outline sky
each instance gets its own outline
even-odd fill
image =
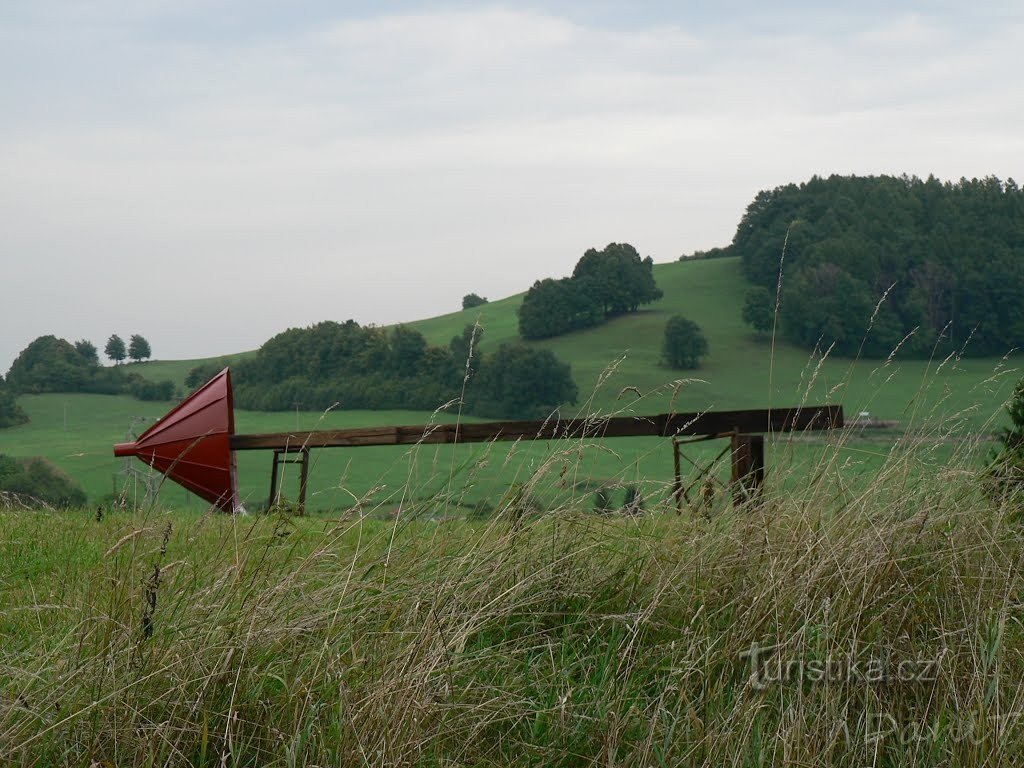
[[[729,243],[744,209],[758,191],[826,174],[907,174],[953,180],[991,175],[1024,181],[1024,90],[1020,85],[1024,3],[1013,2],[583,2],[472,3],[227,0],[1,0],[0,22],[0,373],[33,338],[46,333],[103,346],[110,334],[143,334],[159,359],[206,357],[255,348],[278,331],[325,320],[391,324],[455,311],[467,292],[497,298],[523,291],[539,278],[566,276],[586,249],[626,241],[657,263]]]

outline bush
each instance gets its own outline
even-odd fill
[[[39,457],[17,459],[0,454],[0,493],[14,495],[24,502],[33,500],[54,506],[67,507],[83,506],[86,502],[86,495],[68,476],[46,459]]]
[[[175,392],[175,388],[173,382],[166,380],[155,382],[140,377],[134,379],[129,386],[129,392],[138,399],[144,401],[169,401],[173,399]]]
[[[487,304],[489,300],[474,293],[471,293],[464,296],[462,300],[462,309],[465,310],[470,309]]]

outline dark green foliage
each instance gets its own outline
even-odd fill
[[[527,292],[518,310],[520,335],[528,339],[548,338],[571,331],[596,325],[605,317],[600,305],[590,294],[588,281],[565,278],[558,280],[549,278],[536,282]]]
[[[142,336],[134,333],[130,338],[130,340],[127,352],[129,357],[134,361],[138,362],[151,357],[151,349],[148,341]]]
[[[129,373],[122,367],[103,367],[98,365],[80,341],[75,345],[51,335],[36,338],[21,352],[12,365],[7,377],[8,387],[16,394],[34,394],[52,392],[106,394],[132,394],[144,399],[168,400],[173,394],[173,384],[169,382],[153,383],[136,374]]]
[[[612,504],[609,490],[605,487],[601,487],[596,490],[594,494],[593,511],[598,514],[608,514],[612,509]]]
[[[470,325],[446,347],[431,347],[417,330],[402,326],[389,330],[373,327],[364,327],[350,320],[344,323],[324,322],[305,329],[290,329],[265,342],[255,357],[235,365],[235,401],[241,407],[256,410],[287,410],[298,404],[307,409],[379,409],[400,408],[432,410],[459,397],[463,389],[469,345],[474,330]],[[486,371],[493,365],[494,371],[487,380],[478,375],[466,392],[466,411],[478,414],[527,416],[537,412],[547,412],[561,403],[575,399],[575,388],[567,365],[561,364],[549,353],[530,349],[526,355],[499,351],[485,360],[474,351],[474,371]],[[568,376],[568,388],[562,376]]]
[[[75,342],[74,347],[86,362],[91,365],[99,365],[98,351],[95,345],[87,340],[83,339]]]
[[[127,348],[124,341],[117,334],[113,334],[108,340],[104,349],[105,354],[108,358],[118,364],[127,358]]]
[[[604,250],[589,249],[578,262],[571,278],[539,280],[528,290],[518,311],[520,334],[525,338],[545,338],[601,323],[608,317],[638,310],[640,305],[659,299],[663,295],[653,279],[653,260],[649,257],[641,259],[635,248],[628,244],[611,243]]]
[[[65,474],[46,459],[38,457],[23,459],[17,459],[0,454],[0,492],[17,496],[23,501],[36,500],[53,506],[70,507],[85,505],[86,500],[84,492]]]
[[[91,376],[93,368],[73,345],[52,335],[46,335],[33,340],[19,355],[12,364],[7,376],[8,385],[17,393],[70,392],[85,391],[85,385]]]
[[[404,325],[399,325],[391,331],[389,360],[387,368],[390,372],[399,377],[408,377],[415,376],[419,370],[427,349],[427,341],[421,333]]]
[[[663,297],[653,278],[653,260],[649,257],[642,260],[635,248],[628,244],[611,243],[602,250],[589,249],[578,262],[573,273],[573,280],[586,281],[591,299],[600,305],[606,316],[638,311],[640,305],[649,303]]]
[[[483,329],[479,325],[467,324],[460,335],[453,337],[448,345],[454,361],[457,366],[462,365],[464,369],[464,374],[471,377],[479,367],[480,357],[479,346],[483,337]]]
[[[677,260],[681,262],[696,260],[724,258],[732,256],[729,248],[714,247],[706,251],[695,251],[692,255],[683,254]]]
[[[989,477],[995,482],[995,486],[1003,493],[1014,493],[1024,490],[1024,378],[1016,386],[1013,397],[1007,409],[1011,424],[1009,428],[1003,428],[999,434],[1000,448],[994,457],[989,470]]]
[[[488,303],[489,300],[474,293],[471,293],[464,296],[462,300],[462,309],[465,310],[484,305]]]
[[[751,326],[760,334],[766,334],[772,330],[774,323],[774,305],[772,295],[767,288],[756,286],[746,290],[742,314],[742,318],[745,323]]]
[[[1011,179],[1004,183],[993,177],[944,184],[933,177],[831,177],[758,193],[739,224],[729,251],[741,258],[747,278],[771,292],[775,291],[784,242],[786,248],[780,318],[782,336],[806,347],[834,345],[835,354],[885,357],[912,332],[901,348],[904,354],[922,357],[964,346],[968,356],[1001,354],[1024,343],[1024,203],[1024,194]]]
[[[128,388],[128,392],[138,399],[145,401],[169,401],[173,399],[175,394],[175,388],[173,382],[166,380],[156,382],[140,378],[133,379]]]
[[[0,377],[0,429],[27,423],[29,419],[26,413],[17,404],[13,394],[7,388],[2,377]]]
[[[546,416],[563,403],[576,403],[577,389],[569,365],[558,360],[550,350],[539,349],[520,344],[502,344],[497,351],[487,357],[477,378],[475,388],[471,391],[470,408],[473,413],[496,417],[517,417]]]
[[[185,379],[185,385],[190,390],[196,389],[211,379],[226,367],[228,366],[227,360],[219,359],[202,363],[190,369]]]
[[[708,343],[699,326],[694,322],[680,315],[675,315],[666,323],[662,351],[664,360],[670,367],[679,369],[699,367],[700,359],[708,354]]]

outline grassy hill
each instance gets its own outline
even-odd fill
[[[906,425],[940,422],[983,430],[1019,376],[1013,360],[977,359],[941,361],[902,360],[897,354],[891,361],[821,358],[795,346],[758,337],[739,318],[746,287],[736,257],[655,265],[655,277],[665,296],[636,314],[619,317],[603,325],[532,344],[548,348],[571,365],[582,395],[601,409],[615,409],[637,396],[633,392],[620,397],[623,387],[635,387],[643,393],[643,411],[658,412],[670,408],[675,382],[687,378],[674,402],[677,410],[752,408],[808,402],[832,402],[845,404],[848,414],[866,410],[879,418],[900,420]],[[482,351],[518,338],[516,313],[522,294],[473,309],[413,323],[433,344],[445,343],[477,318],[484,330]],[[672,371],[660,365],[660,349],[665,322],[674,314],[681,314],[699,323],[708,339],[711,353],[698,371]],[[600,388],[597,384],[613,362],[623,358]]]
[[[875,417],[900,420],[904,426],[963,431],[986,431],[1019,377],[1013,360],[857,361],[818,358],[789,345],[757,338],[740,320],[739,309],[746,286],[735,258],[655,265],[655,275],[665,297],[641,311],[594,328],[531,344],[549,348],[572,365],[582,401],[567,413],[623,410],[634,413],[755,407],[831,402],[844,404],[849,415],[868,409]],[[346,505],[379,485],[378,496],[397,506],[412,481],[421,490],[461,477],[467,503],[496,498],[546,462],[558,462],[565,446],[538,444],[425,448],[416,453],[401,448],[317,451],[310,483],[313,507]],[[28,425],[0,431],[0,453],[47,456],[79,481],[94,500],[125,482],[124,462],[111,457],[111,445],[124,439],[134,417],[158,419],[171,404],[142,402],[128,397],[56,394],[21,397],[20,401],[32,419]],[[560,482],[561,493],[588,493],[599,485],[649,480],[656,486],[669,480],[672,454],[666,440],[626,439],[588,447],[572,460],[573,478]],[[457,415],[402,411],[338,411],[327,414],[237,412],[238,431],[253,432],[429,422],[433,418],[452,421]],[[483,351],[518,338],[516,311],[521,294],[477,308],[411,323],[434,344],[445,344],[468,323],[479,321],[484,330]],[[680,372],[660,365],[660,348],[665,321],[678,312],[700,323],[710,343],[710,354],[701,370]],[[241,491],[250,504],[262,501],[268,484],[270,456],[260,452],[239,454]],[[150,361],[129,367],[155,380],[169,378],[181,385],[189,370],[203,360]],[[874,444],[846,449],[851,466],[874,467],[889,449],[886,444]],[[160,495],[176,506],[201,506],[176,487],[167,486]],[[695,457],[712,457],[719,449],[710,445],[693,449]],[[252,353],[229,356],[229,361]]]

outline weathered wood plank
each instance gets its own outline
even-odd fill
[[[475,424],[437,424],[236,435],[231,436],[232,450],[289,449],[413,444],[420,443],[468,443],[498,441],[572,439],[615,437],[660,437],[710,435],[732,432],[748,434],[830,429],[843,426],[842,406],[828,405],[797,408],[779,408],[642,416],[624,416],[600,418],[500,421]]]

